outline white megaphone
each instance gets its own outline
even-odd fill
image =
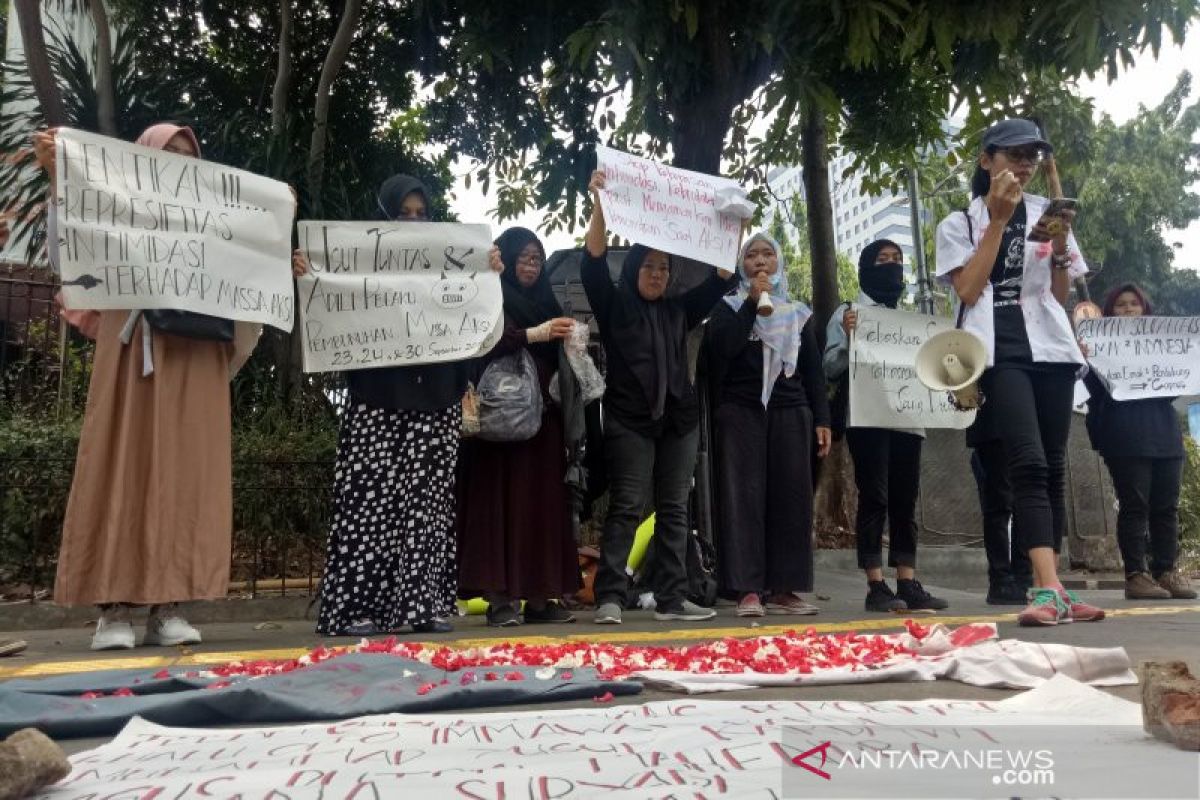
[[[952,403],[956,409],[964,411],[976,409],[982,405],[984,399],[978,387],[978,381],[987,365],[986,347],[980,338],[964,330],[956,329],[941,332],[928,339],[919,349],[915,358],[916,374],[921,383],[931,390],[948,392]]]
[[[773,303],[768,293],[763,292],[759,295],[756,314],[763,317],[769,316],[773,313],[774,309]]]

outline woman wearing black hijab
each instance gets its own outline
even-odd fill
[[[687,504],[697,453],[699,409],[696,394],[689,375],[686,342],[689,330],[701,322],[730,287],[728,272],[721,270],[680,297],[664,297],[670,275],[670,258],[666,253],[635,244],[624,259],[619,285],[613,286],[607,266],[607,231],[599,195],[605,175],[597,169],[590,183],[594,204],[581,267],[581,278],[600,330],[607,361],[606,388],[603,400],[605,449],[609,472],[610,498],[602,536],[601,555],[594,586],[597,605],[594,621],[603,624],[620,624],[628,587],[626,566],[636,529],[649,507],[656,512],[654,536],[661,578],[656,593],[656,620],[704,620],[716,613],[685,600],[687,578],[685,561],[689,533]]]
[[[317,632],[329,636],[368,636],[397,631],[407,625],[419,633],[452,631],[448,618],[456,613],[457,585],[455,524],[455,479],[461,421],[461,401],[467,385],[467,362],[444,363],[347,371],[348,399],[341,421],[334,480],[334,515],[328,542]],[[409,175],[396,175],[384,182],[376,199],[379,219],[420,222],[429,220],[430,195],[424,184]],[[299,276],[309,268],[302,250],[293,255],[293,271]],[[492,269],[498,271],[499,256],[493,252]]]
[[[466,597],[483,596],[488,600],[487,624],[498,627],[518,625],[522,620],[516,600],[525,599],[524,622],[572,622],[575,618],[556,600],[580,589],[580,575],[564,476],[567,469],[562,408],[550,400],[550,381],[559,370],[562,341],[573,333],[574,320],[564,316],[544,270],[545,250],[535,234],[523,226],[506,230],[496,242],[504,268],[501,278],[506,328],[486,361],[526,348],[534,359],[543,396],[543,418],[538,434],[526,441],[503,443],[473,440],[464,451],[465,468],[459,506],[460,594]],[[569,367],[558,379],[574,379]]]
[[[864,607],[869,611],[927,610],[947,608],[947,601],[930,595],[915,578],[917,540],[916,507],[919,490],[921,448],[925,430],[848,427],[845,434],[854,466],[858,498],[856,529],[858,566],[865,571],[869,585]],[[901,248],[892,241],[883,239],[871,243],[861,252],[857,266],[861,292],[853,305],[896,308],[906,289]],[[849,302],[842,304],[828,322],[824,362],[826,377],[831,381],[846,381],[849,367],[849,338],[857,323],[857,313]],[[883,578],[882,539],[885,520],[890,534],[888,564],[897,570],[897,589],[894,593]]]

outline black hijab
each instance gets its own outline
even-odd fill
[[[427,218],[431,212],[429,191],[423,182],[412,176],[404,174],[396,174],[389,178],[381,185],[377,198],[376,216],[380,219],[396,220],[400,217],[402,204],[405,198],[414,192],[421,195],[425,202]]]
[[[654,420],[662,419],[668,395],[678,400],[686,396],[689,384],[685,349],[687,334],[684,312],[678,303],[664,298],[654,301],[646,301],[638,292],[638,274],[651,249],[637,243],[629,251],[623,263],[618,291],[625,297],[624,329],[621,336],[613,339],[626,363],[639,382]]]
[[[529,287],[522,287],[516,275],[518,258],[530,242],[536,244],[544,262],[545,256],[544,247],[534,232],[524,227],[514,227],[506,230],[494,242],[499,249],[504,268],[500,278],[503,297],[504,313],[520,326],[524,328],[534,327],[550,319],[563,316],[562,308],[554,294],[544,265],[534,284]]]
[[[876,264],[875,261],[880,251],[886,247],[892,247],[903,253],[902,249],[891,240],[879,239],[867,245],[861,252],[858,262],[858,276],[861,289],[874,301],[890,308],[896,308],[899,300],[903,296],[906,286],[903,263]]]

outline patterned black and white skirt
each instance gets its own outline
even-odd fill
[[[461,420],[460,405],[433,412],[379,409],[360,404],[348,407],[341,424],[334,484],[334,516],[327,547],[317,633],[336,636],[352,624],[370,621],[383,632],[454,616],[457,587],[455,519],[455,479]]]

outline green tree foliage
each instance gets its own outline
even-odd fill
[[[808,234],[807,211],[801,197],[795,196],[784,202],[778,204],[766,232],[779,243],[785,265],[790,298],[811,304],[813,295],[813,280],[812,259]],[[837,255],[837,273],[838,297],[844,300],[851,300],[857,296],[859,287],[856,264],[839,251]]]

